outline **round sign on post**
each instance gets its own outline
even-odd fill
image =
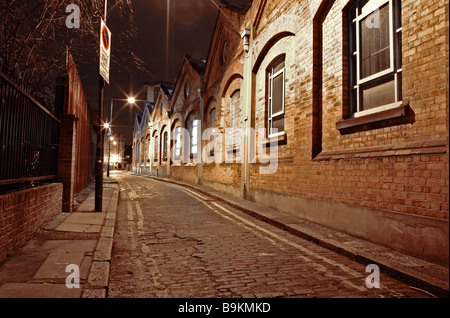
[[[109,40],[110,42],[109,36],[109,32],[106,26],[103,26],[102,30],[102,34],[103,46],[106,51],[110,50],[109,49]]]
[[[101,22],[100,46],[100,71],[99,69],[100,74],[109,85],[109,75],[110,63],[111,41],[111,32],[107,27],[103,20]]]

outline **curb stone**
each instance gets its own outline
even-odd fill
[[[115,228],[115,224],[117,209],[119,194],[119,189],[115,189],[106,212],[105,220],[100,233],[100,237],[93,255],[93,262],[92,262],[88,278],[87,285],[83,290],[81,298],[107,298],[108,284],[109,284],[110,268],[113,240]]]

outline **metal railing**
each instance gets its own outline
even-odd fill
[[[60,121],[34,98],[11,76],[6,74],[3,69],[0,73],[0,140],[1,144],[0,163],[0,192],[35,186],[57,178],[57,167]]]

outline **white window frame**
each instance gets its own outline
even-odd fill
[[[168,141],[168,132],[166,131],[163,132],[162,143],[163,141],[162,150],[162,161],[167,161],[167,157]]]
[[[158,162],[159,160],[159,147],[158,134],[154,134],[156,135],[152,138],[154,140],[153,149],[154,154],[153,155],[153,162]]]
[[[179,126],[175,128],[175,157],[180,157],[181,155],[181,126]]]
[[[285,116],[285,90],[286,72],[285,74],[286,64],[282,69],[278,71],[274,74],[273,71],[274,69],[273,65],[270,69],[268,81],[269,81],[268,107],[268,138],[284,135],[284,129],[282,132],[278,132],[274,134],[271,133],[272,129],[272,124],[273,118],[283,114]],[[282,110],[274,114],[272,112],[273,103],[272,105],[273,98],[273,79],[277,77],[281,74],[283,74],[282,103]],[[285,63],[285,58],[283,58],[283,62]]]
[[[402,68],[395,70],[395,54],[394,33],[401,32],[402,28],[394,29],[394,13],[393,0],[370,0],[364,7],[361,14],[358,16],[358,7],[355,8],[356,12],[355,14],[356,18],[351,22],[355,22],[356,41],[355,45],[356,51],[352,53],[356,56],[356,84],[353,88],[357,90],[356,95],[356,109],[354,113],[354,117],[359,117],[394,108],[400,105],[403,102],[398,100],[398,74],[402,72]],[[360,22],[387,3],[389,6],[389,19],[390,67],[387,69],[371,75],[362,79],[361,80],[360,39]],[[394,74],[395,102],[390,104],[384,105],[366,110],[361,110],[360,93],[361,95],[360,89],[361,85],[392,73]]]
[[[198,153],[198,141],[200,124],[200,120],[198,119],[193,119],[191,124],[190,137],[190,154],[194,156],[196,156]],[[195,153],[193,150],[194,146],[196,148]],[[194,131],[196,131],[195,137],[194,135]]]
[[[215,134],[216,130],[216,112],[217,112],[216,108],[212,108],[209,112],[210,118],[210,128],[212,129],[212,133]],[[210,143],[210,154],[212,154],[214,153],[215,145],[215,137],[213,134]],[[214,125],[212,125],[213,117],[214,119]],[[214,113],[214,118],[213,115],[213,111]]]
[[[241,140],[241,108],[242,102],[241,104],[242,98],[241,91],[242,90],[238,89],[231,94],[229,98],[230,100],[230,123],[232,135],[232,142],[231,146],[234,150],[235,149],[240,146]],[[239,94],[239,105],[235,105],[233,98],[236,94]]]

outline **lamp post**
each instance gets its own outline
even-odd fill
[[[103,116],[103,97],[105,82],[101,75],[99,75],[99,85],[98,108],[98,123],[96,127],[97,129],[97,141],[95,163],[95,212],[102,212],[103,208],[103,176],[104,136],[104,130],[101,123]],[[105,0],[104,13],[104,21],[106,24],[107,12],[107,0]]]
[[[114,137],[110,137],[110,139],[108,145],[108,158],[107,173],[108,178],[110,175],[110,165],[111,149],[111,142],[114,141]]]

